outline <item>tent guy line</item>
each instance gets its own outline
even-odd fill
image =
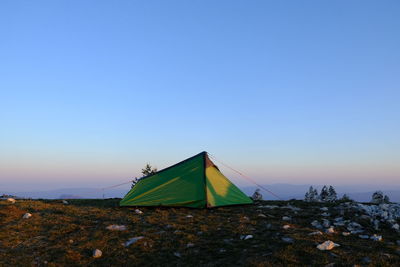
[[[278,195],[262,186],[249,177],[231,167],[223,162],[219,160],[214,156],[209,153],[208,154],[209,156],[216,161],[221,164],[233,171],[237,173],[244,178],[254,184],[268,193],[269,193],[277,198],[277,199],[282,200],[284,200],[278,196]]]
[[[224,166],[240,175],[242,177],[246,180],[252,183],[261,189],[277,198],[279,200],[283,200],[283,199],[273,192],[269,190],[263,186],[259,184],[249,177],[245,175],[241,172],[237,170],[225,163],[218,159],[213,155],[207,152],[208,155],[213,159]],[[131,183],[134,181],[133,179],[126,182],[98,189],[82,193],[79,193],[82,195],[94,193],[102,191],[104,197],[104,191],[110,189],[114,188]]]

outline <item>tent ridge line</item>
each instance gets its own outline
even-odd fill
[[[169,169],[180,165],[190,160],[203,154],[207,154],[207,152],[205,151],[202,152],[197,154],[191,157],[186,159],[171,166],[165,168],[156,172],[157,173],[152,174],[142,177],[137,181],[139,182],[141,180],[149,178],[155,175],[165,171]]]

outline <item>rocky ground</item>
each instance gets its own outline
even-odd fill
[[[140,265],[191,266],[196,265],[219,266],[231,265],[272,266],[400,266],[400,204],[371,205],[354,203],[308,203],[301,201],[261,201],[254,205],[204,209],[170,208],[119,208],[117,198],[109,200],[34,200],[0,201],[0,266],[64,266],[97,265],[101,266]]]

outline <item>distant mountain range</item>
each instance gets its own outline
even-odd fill
[[[0,194],[8,194],[24,198],[43,199],[57,199],[80,198],[123,198],[130,188],[129,188],[110,189],[103,192],[101,189],[91,188],[66,188],[54,190],[25,192],[4,192],[0,191]],[[371,185],[363,185],[359,186],[353,185],[347,186],[335,186],[339,198],[345,193],[351,198],[357,201],[364,202],[370,201],[372,195],[376,190],[380,190],[390,197],[391,202],[400,202],[400,186],[382,187]],[[310,185],[275,184],[263,185],[263,187],[274,193],[284,200],[293,199],[303,199],[305,192],[309,189]],[[247,195],[252,195],[257,187],[255,185],[250,187],[240,187]],[[276,197],[261,189],[261,192],[265,200],[276,200]],[[315,186],[320,190],[322,185]]]

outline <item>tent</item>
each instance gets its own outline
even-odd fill
[[[250,204],[254,202],[220,172],[218,168],[209,158],[207,152],[203,152],[151,175],[141,178],[137,183],[120,202],[120,206],[164,206],[200,208],[244,204]]]

